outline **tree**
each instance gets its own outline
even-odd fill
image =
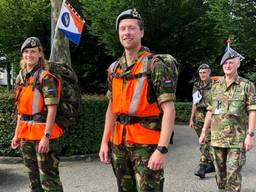
[[[14,66],[14,69],[18,70],[18,64],[20,56],[20,47],[22,42],[29,36],[36,36],[40,38],[45,47],[50,44],[47,40],[49,36],[49,32],[50,27],[48,24],[50,21],[49,13],[50,15],[50,6],[48,0],[36,0],[32,1],[28,0],[22,0],[18,1],[14,0],[2,0],[0,3],[0,13],[1,17],[0,24],[0,50],[3,50],[7,56],[7,60],[6,64],[8,64],[6,67],[7,71],[10,71],[11,66]],[[10,81],[10,79],[7,80]]]
[[[232,38],[234,42],[234,48],[238,47],[241,53],[247,53],[252,56],[255,55],[255,26],[255,9],[255,1],[245,0],[218,0],[183,0],[179,1],[173,0],[146,0],[134,1],[136,0],[118,1],[110,0],[106,1],[94,0],[87,0],[84,13],[90,20],[90,33],[98,39],[98,44],[104,46],[106,54],[114,56],[120,55],[122,50],[118,42],[117,33],[115,30],[115,20],[118,14],[122,11],[129,8],[136,7],[141,14],[144,20],[145,28],[144,44],[148,46],[151,50],[162,53],[170,53],[180,61],[180,73],[178,87],[178,97],[184,100],[191,94],[189,89],[187,89],[188,83],[196,73],[196,68],[202,63],[209,63],[213,69],[213,74],[222,75],[219,65],[220,60],[224,52],[225,42],[228,37]],[[249,50],[246,41],[249,37],[250,41]]]
[[[69,45],[69,40],[58,30],[56,30],[56,26],[59,16],[60,11],[62,4],[63,1],[61,0],[51,0],[51,45],[51,53],[50,60],[56,62],[64,63],[70,66],[71,66],[71,61]]]

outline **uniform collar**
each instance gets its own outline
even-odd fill
[[[23,75],[25,79],[27,79],[32,76],[33,76],[36,71],[41,67],[38,63],[35,67],[34,65],[34,67],[29,73],[26,68],[25,70],[24,68],[23,72]]]
[[[230,84],[237,83],[235,84],[240,84],[241,80],[241,77],[237,74],[234,79],[232,83]],[[223,81],[226,82],[225,79],[225,75]]]
[[[139,51],[138,51],[136,56],[134,60],[132,65],[130,66],[132,66],[138,61],[138,57],[139,59],[145,52],[149,52],[149,49],[146,47],[142,46]],[[128,67],[127,62],[125,56],[125,51],[120,59],[120,62],[123,63],[125,63]]]

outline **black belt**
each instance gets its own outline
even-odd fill
[[[31,121],[42,122],[46,122],[46,115],[40,114],[36,114],[34,115],[21,115],[21,120],[24,121]]]
[[[144,117],[132,116],[121,114],[122,115],[117,115],[116,122],[123,124],[131,124],[145,122],[157,122],[161,119],[157,116]]]

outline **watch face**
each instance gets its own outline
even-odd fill
[[[157,150],[161,152],[162,154],[166,154],[168,152],[168,148],[164,146],[157,146]]]
[[[50,134],[49,133],[45,133],[45,136],[46,138],[50,138]]]

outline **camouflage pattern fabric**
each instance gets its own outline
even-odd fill
[[[47,69],[61,81],[61,90],[60,101],[57,110],[56,121],[59,126],[63,129],[70,127],[75,123],[79,115],[81,103],[81,97],[80,90],[78,84],[78,78],[75,72],[69,65],[58,63],[50,62],[52,63],[48,63]]]
[[[58,140],[50,140],[50,145],[49,147],[50,149],[48,153],[38,153],[37,154],[36,149],[38,145],[38,141],[34,141],[22,140],[21,145],[21,149],[23,160],[24,163],[27,169],[30,181],[30,186],[31,192],[62,192],[63,190],[59,175],[59,159],[58,155],[57,155],[59,151],[58,144]]]
[[[252,110],[256,110],[256,97],[255,88],[252,82],[246,79],[237,76],[232,84],[228,88],[226,85],[225,80],[221,80],[213,85],[211,91],[211,101],[206,109],[212,111],[211,128],[211,145],[215,147],[234,148],[243,148],[244,142],[246,136],[247,126],[247,121],[248,111]]]
[[[245,150],[244,149],[234,148],[236,149],[228,148],[222,148],[214,147],[212,148],[212,152],[214,163],[214,164],[216,171],[216,181],[219,189],[226,192],[240,192],[241,190],[241,183],[242,177],[240,172],[246,160]]]
[[[227,87],[225,80],[220,80],[213,85],[211,91],[211,99],[207,109],[212,112],[211,125],[211,145],[213,148],[213,156],[216,173],[216,179],[219,189],[226,191],[241,191],[241,176],[240,172],[242,167],[245,163],[244,143],[246,135],[248,120],[247,121],[248,111],[252,110],[256,110],[256,96],[254,84],[246,79],[236,76],[233,83]]]
[[[207,103],[209,103],[211,87],[214,82],[210,79],[209,80],[205,85],[202,81],[198,81],[194,83],[193,89],[193,93],[196,93],[194,92],[199,91],[202,96],[202,99],[196,105],[196,111],[195,116],[194,129],[198,137],[199,138],[201,134],[204,123],[205,116],[207,111],[206,109],[207,105]],[[201,153],[200,158],[200,164],[205,164],[210,163],[212,162],[210,154],[210,141],[211,133],[210,129],[208,129],[206,135],[205,144],[200,145],[200,149]]]
[[[152,67],[151,79],[153,83],[153,87],[155,91],[154,93],[150,92],[148,93],[151,94],[155,94],[153,95],[148,95],[148,97],[152,97],[157,99],[158,103],[161,103],[167,101],[175,101],[176,97],[175,97],[177,82],[177,77],[178,75],[176,70],[170,78],[170,75],[168,67],[164,64],[162,60],[158,60],[154,65],[153,69]],[[128,69],[132,67],[127,65],[124,53],[118,60],[117,67],[119,67],[124,71],[128,71],[130,70]],[[107,98],[111,98],[112,87],[112,83],[111,70],[109,67],[108,80],[108,89]],[[144,51],[148,51],[147,47],[142,47],[140,51],[139,51],[137,55],[141,55]]]
[[[175,96],[178,78],[178,73],[177,64],[178,64],[175,58],[168,54],[156,54],[155,56],[154,54],[152,59],[157,58],[156,62],[152,65],[154,66],[149,66],[151,71],[151,76],[150,80],[153,84],[153,88],[151,93],[149,94],[155,94],[158,102],[159,104],[168,100],[175,101]]]
[[[64,64],[56,63],[50,62],[52,63],[47,63],[46,69],[57,78],[61,81],[61,91],[60,100],[57,94],[57,80],[53,78],[53,77],[49,75],[44,78],[42,84],[36,84],[36,88],[43,92],[45,105],[53,105],[58,104],[56,119],[56,121],[62,129],[69,127],[75,123],[79,115],[81,103],[81,99],[80,90],[78,84],[78,79],[73,69],[69,66]],[[41,67],[38,65],[30,72],[26,72],[26,70],[21,71],[17,77],[16,82],[18,86],[21,82],[22,78],[24,82],[28,77],[33,76],[36,71],[39,70],[43,71],[45,69],[38,69]]]
[[[163,185],[164,179],[163,174],[163,170],[154,171],[147,168],[147,163],[148,165],[149,158],[154,151],[156,147],[155,145],[144,145],[135,144],[131,145],[121,145],[117,146],[112,144],[112,162],[114,171],[116,175],[118,187],[118,192],[163,192]]]
[[[164,177],[163,176],[163,170],[155,171],[148,169],[147,166],[149,159],[151,155],[154,151],[156,147],[155,145],[132,144],[130,145],[126,144],[125,139],[125,130],[124,128],[123,137],[123,144],[117,146],[115,145],[112,146],[112,163],[113,167],[117,180],[119,192],[162,192],[163,190]],[[154,98],[153,102],[158,102],[158,104],[169,101],[175,102],[175,96],[177,81],[177,74],[175,70],[175,76],[170,76],[170,69],[162,62],[164,61],[160,59],[155,61],[154,65],[151,70],[150,76],[152,82],[153,92],[148,89],[147,96],[148,102],[151,103],[149,98]],[[129,73],[129,70],[133,65],[128,66],[124,54],[123,56],[116,61],[116,65],[111,71],[111,65],[108,71],[108,91],[107,95],[109,99],[111,99],[112,85],[112,72],[119,68],[125,73]],[[156,130],[160,130],[161,123],[157,123],[149,121],[147,122],[143,122],[143,126]],[[141,55],[149,49],[142,47],[134,61],[134,63],[139,60]],[[147,62],[148,65],[151,62]]]

